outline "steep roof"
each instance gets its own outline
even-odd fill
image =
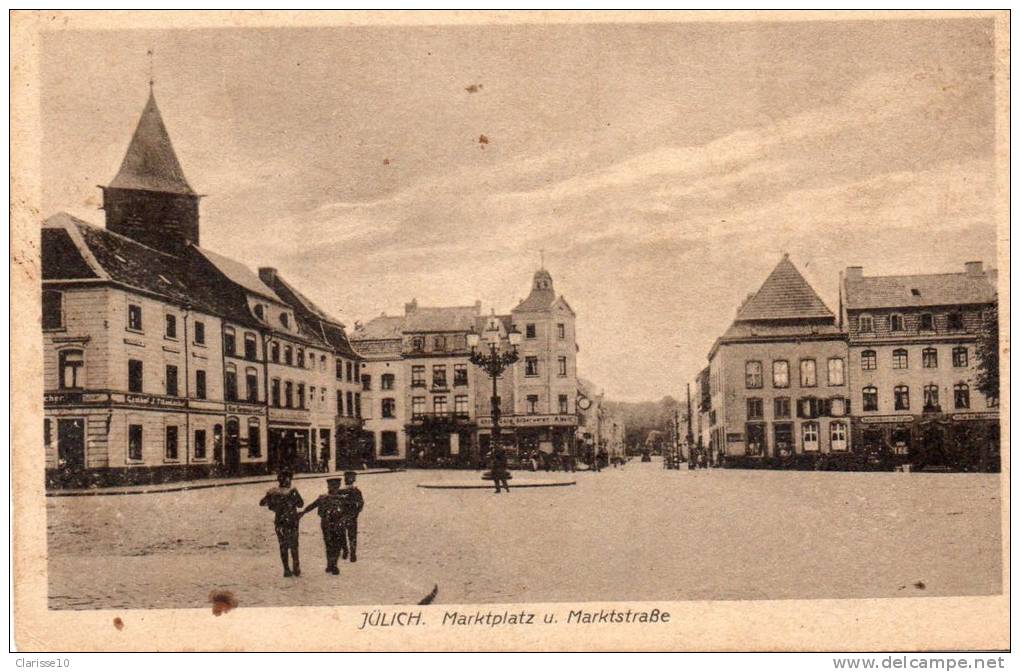
[[[172,145],[170,138],[156,103],[154,95],[151,91],[149,97],[118,173],[108,186],[114,188],[156,191],[186,195],[195,195],[187,181]]]
[[[915,275],[854,277],[848,275],[845,280],[845,300],[848,309],[866,309],[990,303],[995,300],[996,287],[985,273],[942,273]]]
[[[748,299],[739,309],[736,321],[746,321],[825,318],[835,318],[833,314],[785,254],[783,258],[776,266],[757,292]]]
[[[259,269],[260,277],[280,298],[294,309],[299,329],[302,333],[329,344],[338,354],[355,358],[359,356],[351,346],[343,325],[313,303],[273,269]]]
[[[41,246],[42,276],[43,280],[67,279],[94,279],[99,277],[85,258],[83,252],[72,238],[71,230],[65,227],[55,228],[55,225],[70,222],[70,216],[62,213],[49,219],[41,232]]]
[[[244,264],[206,249],[195,246],[191,247],[202,256],[230,281],[255,294],[281,304],[285,303],[281,298]]]
[[[426,332],[465,332],[470,330],[479,314],[479,306],[458,306],[454,307],[418,307],[412,312],[406,315],[404,319],[403,331],[415,333]]]
[[[351,337],[354,342],[374,340],[398,340],[402,337],[404,318],[403,316],[378,316],[354,331]]]

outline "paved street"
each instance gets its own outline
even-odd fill
[[[266,484],[161,494],[48,498],[50,602],[52,608],[157,607],[204,607],[211,589],[231,590],[242,606],[415,603],[438,584],[437,603],[536,601],[834,598],[989,594],[1001,591],[998,475],[743,471],[664,471],[659,463],[630,462],[624,469],[576,473],[577,486],[521,490],[498,496],[482,490],[423,490],[414,486],[419,480],[463,480],[467,472],[414,471],[366,476],[358,481],[367,501],[360,523],[359,563],[343,565],[340,577],[325,575],[321,535],[314,514],[302,524],[301,545],[304,574],[299,580],[282,578],[270,512],[257,506]],[[295,483],[307,502],[325,488],[324,478]]]

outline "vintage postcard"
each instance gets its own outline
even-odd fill
[[[1009,648],[1009,68],[1008,12],[393,12],[23,12],[12,14],[12,373],[15,635],[20,650],[695,650],[999,650]]]

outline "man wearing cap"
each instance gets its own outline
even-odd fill
[[[299,514],[301,516],[314,509],[318,510],[325,548],[326,558],[326,572],[336,575],[340,573],[337,564],[341,549],[343,545],[343,499],[341,493],[342,478],[327,478],[327,493],[320,496]]]
[[[292,474],[287,471],[281,471],[278,476],[278,486],[269,490],[260,502],[260,506],[265,506],[275,513],[275,526],[285,577],[300,576],[299,545],[299,518],[298,509],[305,504],[300,494],[291,484]],[[290,566],[289,558],[293,559],[293,572]]]
[[[355,484],[357,474],[353,471],[344,471],[345,487],[339,490],[343,501],[342,508],[342,531],[340,539],[342,557],[346,560],[349,556],[351,562],[357,562],[357,549],[358,517],[364,505],[364,500],[360,490]]]

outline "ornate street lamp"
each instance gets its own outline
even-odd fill
[[[500,445],[500,423],[501,412],[497,384],[498,377],[509,367],[519,360],[518,347],[521,341],[521,334],[514,324],[509,332],[508,336],[511,347],[509,351],[501,352],[499,348],[500,342],[499,322],[494,317],[482,336],[472,327],[467,336],[468,343],[471,348],[470,361],[485,371],[492,378],[491,410],[493,450]],[[489,353],[479,352],[479,347],[483,339],[489,349]]]

